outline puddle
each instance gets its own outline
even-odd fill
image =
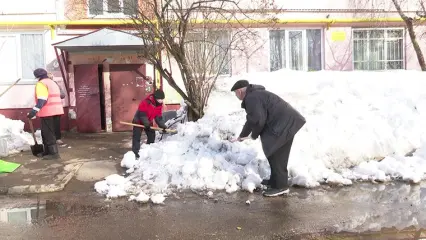
[[[46,216],[46,203],[35,202],[37,203],[30,204],[24,207],[16,207],[4,208],[0,208],[0,222],[4,223],[15,224],[31,224],[42,218]]]
[[[369,239],[384,240],[421,240],[426,239],[426,229],[416,229],[414,226],[398,230],[395,228],[385,228],[379,231],[370,231],[359,233],[354,233],[344,232],[333,234],[309,234],[301,235],[293,239],[308,240],[312,239],[321,240],[365,240]]]
[[[3,208],[0,208],[0,223],[11,224],[15,225],[30,224],[28,225],[34,224],[43,223],[47,221],[52,220],[56,218],[74,215],[95,215],[98,213],[107,211],[109,207],[107,206],[98,206],[86,205],[72,204],[68,205],[57,201],[47,200],[40,201],[32,203],[26,203],[25,206],[11,206]]]
[[[166,239],[183,234],[179,239],[187,239],[188,235],[199,239],[212,239],[206,235],[215,234],[220,230],[222,236],[233,236],[236,226],[242,227],[241,235],[229,239],[252,239],[257,236],[267,236],[274,233],[284,237],[271,239],[288,239],[286,235],[302,234],[292,239],[426,239],[426,183],[414,185],[394,182],[387,184],[369,184],[358,183],[350,187],[335,188],[299,189],[294,188],[290,196],[282,198],[263,198],[260,193],[249,194],[244,192],[229,194],[222,192],[213,192],[212,196],[204,192],[181,191],[167,198],[165,206],[130,202],[125,198],[108,201],[96,194],[72,194],[65,192],[42,196],[43,200],[6,197],[0,207],[0,232],[2,232],[1,226],[23,224],[36,225],[27,229],[43,234],[60,233],[66,239],[76,232],[103,234],[111,239],[121,239],[120,234],[141,232],[151,234],[149,239]],[[101,236],[81,237],[76,239],[101,239]],[[81,182],[75,182],[76,189],[82,189]],[[312,235],[302,235],[307,232],[316,234]],[[93,186],[87,185],[91,192]],[[164,234],[157,238],[158,233]],[[245,204],[248,199],[250,204]]]

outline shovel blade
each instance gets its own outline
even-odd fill
[[[32,145],[31,148],[32,153],[35,157],[36,156],[39,154],[44,152],[44,146],[40,144],[35,144],[37,145]]]

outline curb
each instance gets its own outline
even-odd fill
[[[7,189],[6,194],[23,194],[42,193],[46,193],[60,191],[64,189],[68,182],[72,179],[83,164],[81,162],[76,164],[69,164],[64,166],[64,170],[55,177],[54,182],[56,183],[51,184],[29,185],[14,186]]]

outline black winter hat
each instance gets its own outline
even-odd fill
[[[39,69],[34,70],[33,75],[34,73],[35,78],[39,78],[46,77],[48,73],[47,72],[46,70],[42,68],[37,68]]]
[[[154,94],[154,98],[157,99],[163,99],[165,98],[165,94],[164,94],[163,90],[159,89],[155,91]]]
[[[234,90],[240,89],[246,87],[250,86],[249,85],[249,82],[246,80],[240,80],[236,82],[231,89],[231,91],[236,91]]]

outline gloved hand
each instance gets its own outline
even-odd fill
[[[27,114],[27,118],[30,119],[35,119],[36,117],[37,112],[33,109]]]
[[[166,128],[162,128],[162,133],[167,133]]]

